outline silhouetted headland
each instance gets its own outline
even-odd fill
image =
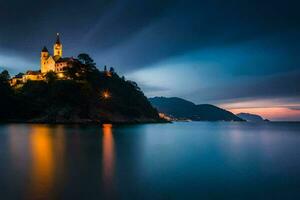
[[[18,77],[25,77],[21,73],[11,80],[7,71],[3,71],[0,76],[1,109],[0,118],[2,122],[54,123],[147,123],[166,122],[160,118],[157,111],[150,103],[136,83],[119,76],[113,68],[107,69],[106,65],[103,71],[99,70],[91,58],[86,54],[80,54],[77,59],[72,59],[72,67],[69,67],[59,74],[52,71],[46,73],[40,77],[41,80],[18,80]]]
[[[269,122],[269,120],[267,119],[265,119],[259,115],[255,114],[247,113],[240,113],[238,114],[237,115],[237,116],[249,122]]]
[[[176,97],[167,98],[165,97],[155,97],[149,99],[152,105],[167,116],[176,120],[181,120],[204,121],[245,121],[232,113],[226,110],[220,108],[213,105],[207,104],[203,104],[197,105],[187,100]]]

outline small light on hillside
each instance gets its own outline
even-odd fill
[[[102,94],[102,97],[105,99],[109,99],[111,96],[109,92],[108,91],[104,91]]]
[[[111,72],[106,71],[105,74],[107,77],[111,77],[112,76]]]

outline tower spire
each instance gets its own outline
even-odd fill
[[[56,44],[61,44],[59,34],[58,32],[56,35]]]
[[[46,46],[44,46],[42,50],[42,52],[48,52],[48,50]]]
[[[53,48],[54,52],[54,53],[53,55],[59,58],[62,57],[62,53],[63,49],[61,48],[63,48],[62,44],[60,40],[59,33],[57,33],[56,37],[56,41]]]

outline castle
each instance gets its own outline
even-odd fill
[[[60,74],[66,70],[74,61],[74,59],[72,58],[64,58],[62,57],[63,53],[63,46],[60,40],[59,33],[57,33],[56,41],[53,47],[53,56],[51,55],[46,47],[43,48],[41,52],[40,65],[40,70],[42,74],[45,74],[51,71],[55,72],[59,74]]]
[[[24,74],[20,74],[15,76],[15,77],[10,80],[11,85],[16,85],[20,83],[24,83],[28,81],[29,80],[45,80],[45,75],[49,72],[51,71],[56,73],[58,78],[64,78],[64,72],[70,67],[72,67],[73,63],[77,61],[77,60],[71,57],[63,57],[63,46],[60,40],[59,33],[57,33],[56,39],[55,43],[53,47],[53,55],[51,55],[45,45],[43,49],[42,48],[40,59],[40,70],[38,71],[28,71]]]

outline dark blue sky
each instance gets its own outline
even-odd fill
[[[120,74],[136,81],[143,89],[147,96],[177,96],[189,99],[197,103],[214,103],[235,111],[248,110],[252,108],[264,115],[279,120],[300,120],[300,86],[299,82],[300,78],[300,14],[299,10],[300,4],[295,0],[278,1],[254,0],[212,0],[208,1],[174,0],[126,0],[120,1],[114,0],[90,1],[69,0],[53,2],[36,0],[19,1],[13,0],[0,2],[0,67],[7,69],[13,74],[22,71],[39,68],[39,53],[44,44],[51,50],[57,32],[61,33],[65,56],[74,56],[82,52],[87,52],[93,57],[99,66],[107,65],[114,66]],[[278,114],[274,117],[258,109],[270,109],[282,109],[282,115]]]

